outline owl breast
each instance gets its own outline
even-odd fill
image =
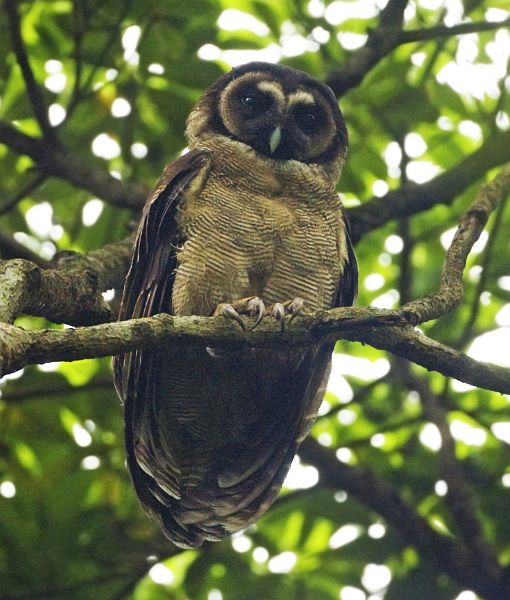
[[[177,266],[172,301],[174,315],[210,315],[218,304],[256,295],[268,305],[297,297],[303,298],[307,310],[329,308],[341,271],[343,260],[341,255],[343,226],[339,198],[330,187],[317,185],[316,177],[308,179],[302,174],[303,165],[294,163],[299,177],[287,170],[280,175],[257,165],[243,165],[243,159],[214,161],[199,193],[191,191],[184,200],[179,222],[187,238],[177,255]],[[254,171],[258,173],[256,179],[249,174]]]

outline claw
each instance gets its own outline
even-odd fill
[[[304,305],[303,299],[299,297],[295,297],[287,306],[287,311],[291,316],[289,320],[289,324],[293,320],[295,316],[301,312]]]
[[[240,326],[244,333],[246,331],[246,327],[240,315],[231,304],[225,303],[223,304],[219,304],[214,312],[214,316],[222,316],[228,319],[236,321]]]
[[[251,299],[248,303],[247,308],[247,312],[252,316],[257,316],[256,320],[254,324],[250,329],[253,330],[259,325],[266,313],[265,305],[261,299],[256,297]]]
[[[304,305],[303,299],[297,297],[282,303],[278,302],[272,305],[268,311],[270,315],[280,322],[282,333],[285,328],[285,315],[291,315],[291,316],[288,322],[290,323],[296,315],[300,313]]]
[[[284,321],[285,313],[285,308],[283,304],[281,303],[275,303],[272,308],[271,313],[271,314],[276,320],[280,322],[281,333],[282,332],[283,332],[285,328],[285,319]]]

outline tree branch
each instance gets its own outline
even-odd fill
[[[402,499],[397,490],[384,480],[379,478],[366,468],[348,465],[338,461],[332,450],[321,446],[309,436],[300,447],[299,454],[304,462],[315,466],[319,469],[321,481],[351,494],[358,500],[378,513],[399,532],[408,543],[418,548],[422,554],[435,562],[439,568],[455,580],[471,588],[487,600],[498,600],[510,596],[510,589],[505,589],[503,571],[499,568],[481,573],[477,559],[459,542],[452,538],[438,533]]]
[[[379,62],[398,46],[413,42],[441,39],[454,36],[477,32],[490,31],[506,27],[510,24],[510,19],[498,22],[486,22],[464,23],[451,27],[439,26],[417,30],[402,31],[403,13],[408,3],[406,0],[397,0],[393,2],[389,2],[381,14],[379,25],[374,29],[368,32],[368,38],[364,46],[350,54],[347,59],[341,67],[331,72],[326,78],[325,82],[334,92],[338,99],[351,89],[360,85],[364,78],[373,68]]]
[[[412,30],[402,31],[399,36],[398,45],[419,41],[425,41],[450,37],[472,33],[492,31],[510,26],[510,19],[494,22],[469,22],[463,23],[453,26],[439,26],[416,30]]]
[[[491,213],[496,207],[510,193],[510,164],[507,164],[496,178],[482,187],[475,201],[461,219],[452,243],[447,252],[441,276],[440,285],[438,291],[423,298],[407,303],[401,308],[400,313],[412,324],[422,323],[444,315],[455,308],[463,298],[463,281],[462,277],[467,258],[474,244],[479,237]]]
[[[430,370],[434,370],[472,385],[504,393],[510,393],[510,370],[477,362],[466,355],[436,342],[419,333],[396,312],[367,308],[342,308],[324,312],[320,315],[296,317],[282,334],[278,324],[268,319],[247,335],[238,326],[219,317],[176,317],[166,314],[160,314],[153,317],[98,325],[78,329],[27,331],[8,324],[0,324],[0,355],[2,359],[0,375],[16,371],[27,365],[58,361],[68,361],[113,355],[138,349],[167,347],[214,346],[234,351],[255,347],[271,348],[286,347],[298,347],[342,339],[362,342],[403,357]]]
[[[378,27],[370,31],[366,42],[364,46],[350,55],[341,68],[333,70],[327,77],[325,82],[339,98],[350,89],[359,85],[365,76],[376,64],[396,47],[401,30],[404,12],[409,0],[390,0],[386,6],[381,12]]]
[[[457,459],[455,449],[455,441],[452,435],[447,419],[447,412],[430,388],[423,380],[412,375],[407,363],[399,368],[400,374],[407,383],[410,389],[414,389],[419,393],[423,408],[424,417],[436,425],[440,433],[442,443],[439,451],[440,467],[441,474],[448,486],[445,500],[458,526],[459,535],[463,538],[467,549],[473,559],[478,561],[481,571],[497,576],[500,567],[496,556],[487,542],[480,522],[477,517],[472,493],[464,476],[461,464]]]
[[[17,8],[17,4],[16,0],[5,0],[5,7],[8,18],[9,30],[13,49],[19,66],[22,72],[28,95],[41,130],[44,137],[47,141],[57,145],[57,140],[55,131],[51,126],[48,119],[48,111],[39,87],[36,82],[26,51],[21,34],[21,26]]]
[[[491,137],[476,151],[465,158],[454,167],[422,185],[408,184],[379,198],[375,198],[358,207],[350,208],[348,212],[352,227],[352,238],[355,243],[365,234],[382,226],[392,220],[426,211],[438,204],[449,204],[464,190],[478,180],[489,170],[510,160],[510,130]],[[101,169],[85,164],[82,158],[59,151],[43,141],[22,133],[8,123],[0,121],[0,142],[19,152],[30,156],[46,174],[59,177],[87,190],[115,206],[126,208],[138,209],[142,207],[149,190],[142,185],[123,182],[116,179]]]
[[[1,374],[12,372],[29,364],[60,360],[73,360],[118,354],[140,348],[154,348],[171,343],[176,347],[193,345],[225,347],[231,350],[250,347],[297,347],[332,341],[340,338],[365,343],[405,358],[419,365],[476,386],[504,393],[510,393],[510,370],[477,362],[460,352],[427,338],[411,326],[445,314],[462,298],[462,275],[467,256],[492,211],[510,187],[510,164],[493,181],[482,188],[476,200],[462,219],[456,236],[447,254],[439,291],[420,300],[408,303],[398,312],[364,308],[340,308],[306,317],[301,315],[293,321],[292,327],[283,332],[268,319],[248,335],[236,325],[222,319],[203,317],[178,317],[162,314],[149,318],[107,324],[76,330],[27,332],[10,325],[18,314],[26,312],[73,324],[87,324],[110,320],[111,314],[100,295],[104,289],[120,283],[126,268],[131,246],[131,238],[83,257],[72,253],[57,257],[57,268],[44,271],[27,261],[17,260],[4,263],[0,271],[0,320],[5,323],[0,329],[0,345],[3,357]]]
[[[456,165],[423,185],[411,183],[389,192],[382,197],[374,198],[360,206],[351,208],[348,212],[352,227],[353,239],[356,242],[367,233],[382,226],[391,220],[413,215],[430,209],[438,204],[449,204],[463,191],[482,177],[491,169],[510,161],[510,130],[488,138],[478,150],[466,157]]]
[[[112,313],[102,296],[102,292],[108,289],[122,287],[132,248],[133,237],[131,236],[122,241],[110,244],[85,256],[70,252],[59,253],[52,261],[54,268],[43,269],[28,261],[21,259],[16,259],[0,264],[0,321],[11,324],[17,316],[23,313],[45,317],[57,323],[63,322],[75,325],[84,325],[112,320]]]
[[[147,188],[139,184],[125,183],[113,177],[106,171],[86,163],[82,158],[60,149],[42,139],[35,138],[23,133],[5,121],[0,121],[0,142],[17,152],[25,154],[33,159],[37,164],[41,171],[48,175],[59,177],[75,185],[88,191],[114,205],[123,208],[140,209],[143,205],[148,192]]]
[[[473,337],[475,324],[479,314],[481,303],[481,294],[486,288],[489,278],[495,245],[503,223],[503,217],[505,209],[508,203],[508,195],[500,204],[496,212],[493,224],[489,232],[489,237],[486,245],[484,249],[480,263],[481,273],[473,293],[468,319],[463,327],[463,330],[456,342],[454,347],[461,348]]]

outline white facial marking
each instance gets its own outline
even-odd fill
[[[292,106],[296,104],[306,104],[313,105],[315,104],[315,100],[314,96],[310,93],[305,91],[298,91],[289,95],[288,100],[288,107]]]
[[[283,107],[285,104],[285,96],[282,87],[278,83],[266,80],[261,80],[263,81],[258,82],[256,87],[261,91],[265,93],[268,93],[274,97],[277,104]]]

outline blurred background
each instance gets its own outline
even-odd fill
[[[50,176],[41,164],[16,150],[2,134],[1,124],[9,122],[29,137],[41,135],[15,40],[16,12],[21,40],[52,127],[64,152],[124,182],[152,187],[164,166],[185,150],[185,117],[204,89],[230,67],[254,60],[280,62],[306,71],[331,84],[338,97],[349,129],[351,148],[339,188],[345,204],[362,223],[362,208],[404,185],[413,190],[430,185],[430,209],[385,219],[361,232],[356,251],[360,265],[359,305],[392,308],[437,289],[444,255],[460,217],[497,166],[510,158],[510,58],[509,7],[506,0],[423,0],[392,2],[381,21],[386,0],[126,0],[7,1],[0,10],[0,258],[27,257],[43,265],[59,250],[90,251],[127,236],[138,217],[131,207],[105,202],[66,178]],[[223,542],[184,552],[172,546],[140,510],[126,473],[122,435],[122,408],[111,383],[110,358],[29,367],[1,380],[0,406],[0,599],[209,600],[253,599],[368,600],[474,600],[485,595],[484,578],[497,558],[504,568],[510,561],[510,398],[443,377],[361,344],[338,342],[326,397],[311,436],[294,462],[279,500],[257,524]],[[505,200],[494,213],[467,262],[464,303],[446,318],[422,326],[427,335],[479,359],[510,368],[510,211]],[[26,328],[63,328],[39,318],[21,317],[15,323]],[[465,22],[474,25],[472,30],[456,36],[448,29]],[[466,554],[471,572],[455,563]],[[115,304],[119,294],[111,289],[104,297]],[[347,64],[356,79],[340,78]],[[450,181],[459,183],[459,192],[449,196]]]

